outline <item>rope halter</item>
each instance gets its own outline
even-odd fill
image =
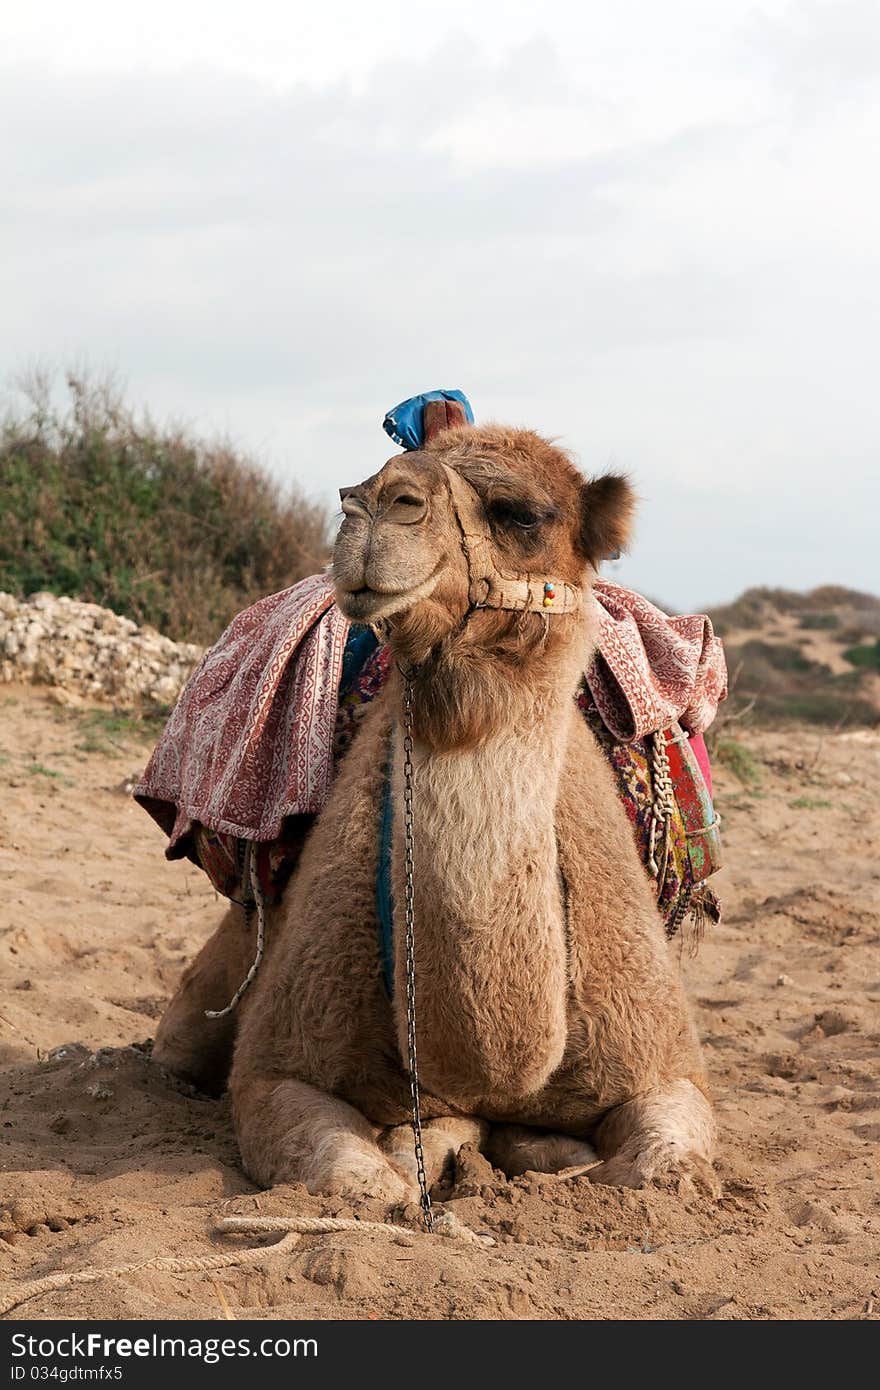
[[[474,488],[451,466],[442,464],[445,474],[467,564],[469,580],[469,599],[472,609],[488,608],[540,613],[547,615],[577,612],[582,604],[582,589],[578,586],[546,576],[505,572],[497,567],[493,536],[481,502]]]

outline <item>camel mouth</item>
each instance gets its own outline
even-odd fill
[[[440,562],[431,574],[417,584],[400,590],[381,590],[365,585],[348,589],[336,581],[336,593],[338,606],[349,619],[363,622],[392,616],[405,610],[430,595],[437,583],[442,567]]]

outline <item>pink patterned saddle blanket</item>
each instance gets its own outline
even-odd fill
[[[277,839],[288,816],[319,814],[326,800],[334,770],[333,746],[343,660],[350,624],[334,603],[332,582],[322,573],[264,599],[239,614],[204,657],[186,685],[133,794],[169,835],[168,857],[187,855],[194,824],[259,842]],[[647,600],[620,585],[598,579],[593,590],[599,609],[599,650],[584,679],[603,723],[617,741],[631,743],[678,721],[691,736],[708,728],[727,692],[727,671],[721,644],[706,616],[667,616]]]
[[[227,897],[241,898],[245,844],[256,841],[256,873],[267,901],[278,897],[297,859],[308,828],[325,803],[337,764],[363,711],[385,679],[388,648],[368,653],[336,606],[329,577],[320,574],[260,602],[238,615],[202,660],[184,690],[133,795],[169,835],[168,858],[191,857]],[[642,597],[610,581],[597,581],[593,592],[599,607],[599,650],[584,678],[578,699],[616,773],[622,797],[646,862],[652,799],[650,738],[661,731],[676,773],[676,803],[663,882],[658,884],[658,905],[669,925],[680,920],[692,888],[717,866],[717,828],[710,801],[711,783],[702,737],[727,689],[723,649],[706,616],[669,617]]]

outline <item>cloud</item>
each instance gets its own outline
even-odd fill
[[[839,102],[856,96],[853,85],[871,81],[880,75],[880,14],[874,0],[796,0],[780,15],[755,12],[747,28],[753,54],[767,64],[778,80],[803,99]]]
[[[430,385],[460,385],[472,395],[479,414],[531,424],[573,446],[587,469],[617,462],[631,470],[645,499],[638,546],[625,572],[649,591],[686,607],[778,575],[780,555],[797,582],[873,582],[870,559],[828,525],[827,475],[861,516],[869,506],[880,428],[873,377],[880,203],[866,176],[870,145],[880,129],[880,103],[870,90],[801,122],[790,98],[794,76],[811,66],[779,17],[741,30],[718,55],[700,30],[694,42],[718,66],[685,79],[686,55],[672,54],[668,73],[622,47],[619,68],[602,52],[577,62],[541,33],[488,52],[442,33],[416,57],[391,54],[360,76],[290,84],[184,62],[166,68],[93,71],[7,66],[0,83],[0,122],[16,135],[0,147],[0,296],[4,317],[0,373],[37,357],[82,358],[120,370],[134,399],[236,437],[326,496],[378,465],[389,451],[377,425],[389,404]]]

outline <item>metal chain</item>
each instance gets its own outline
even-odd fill
[[[411,1098],[411,1118],[423,1225],[427,1232],[434,1234],[434,1221],[424,1161],[416,1039],[416,999],[414,945],[414,837],[413,790],[413,684],[411,674],[401,670],[404,683],[403,771],[404,789],[405,895],[404,899],[405,917],[406,995],[408,1064]]]

